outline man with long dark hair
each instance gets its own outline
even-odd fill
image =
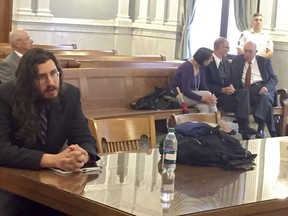
[[[87,121],[82,112],[80,101],[80,91],[75,87],[62,81],[62,71],[54,55],[50,52],[46,50],[35,48],[26,52],[21,59],[16,74],[16,79],[0,85],[0,166],[12,167],[29,169],[54,168],[59,168],[65,170],[77,171],[82,167],[99,159],[97,154],[96,143],[88,128]],[[43,215],[41,210],[51,215],[58,215],[54,211],[45,206],[32,202],[20,197],[2,190],[0,190],[0,212],[4,215],[26,215],[30,215],[29,212],[41,212],[39,215]]]

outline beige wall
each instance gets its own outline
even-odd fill
[[[36,43],[50,43],[54,44],[63,43],[76,43],[80,49],[114,49],[118,50],[119,54],[130,54],[134,55],[149,54],[161,54],[166,56],[169,61],[175,59],[179,47],[181,32],[181,16],[183,9],[181,4],[174,10],[178,10],[178,19],[173,25],[164,23],[169,19],[167,13],[169,5],[164,5],[166,11],[162,24],[156,24],[152,22],[159,10],[156,6],[156,0],[150,0],[147,10],[144,14],[148,20],[144,21],[138,22],[139,10],[140,5],[138,0],[133,1],[125,12],[125,2],[129,4],[130,0],[124,0],[118,1],[112,0],[102,1],[101,8],[98,1],[85,1],[89,6],[76,0],[69,0],[72,6],[68,14],[66,7],[68,0],[18,0],[14,0],[13,28],[23,28],[28,30]],[[287,20],[285,16],[281,17],[276,14],[283,12],[283,7],[288,6],[285,0],[278,0],[278,10],[272,1],[268,0],[261,0],[262,7],[260,9],[265,18],[264,23],[265,30],[269,31],[274,42],[274,55],[272,59],[272,64],[276,74],[279,78],[278,88],[288,88],[288,78],[287,74],[288,64],[288,25],[284,25]],[[37,15],[36,1],[44,1],[50,4],[48,9],[52,12],[47,16],[41,16]],[[29,7],[29,1],[31,2],[31,13],[25,14],[27,8],[24,7],[24,15],[19,15],[19,8],[23,8],[23,4]],[[79,17],[79,12],[73,14],[73,10],[77,9],[77,4],[80,4],[78,9],[84,10],[85,17]],[[124,15],[124,19],[118,17],[119,14]],[[170,2],[175,5],[175,0]],[[91,15],[95,10],[95,16]]]
[[[278,84],[278,88],[287,88],[288,90],[288,43],[286,42],[280,42],[274,41],[274,52],[271,62],[272,60],[272,66],[276,75],[278,76],[278,80],[279,80]]]
[[[134,2],[131,6],[125,7],[125,1],[129,4],[129,0],[115,1],[116,0],[102,1],[101,7],[98,1],[85,1],[86,6],[81,2],[74,0],[44,0],[48,5],[43,15],[37,14],[37,7],[35,3],[40,0],[28,1],[14,0],[13,28],[22,28],[28,30],[35,43],[48,43],[52,44],[67,43],[76,43],[79,49],[116,49],[119,54],[127,55],[131,54],[135,55],[150,54],[161,54],[166,56],[168,60],[173,60],[176,55],[176,50],[179,45],[179,23],[177,20],[173,23],[165,24],[168,15],[163,13],[163,23],[157,24],[151,24],[156,15],[156,0],[152,0],[147,7],[147,11],[142,13],[140,22],[137,20],[139,13],[139,1]],[[167,4],[163,4],[163,11],[167,6]],[[86,16],[79,16],[79,11]],[[133,20],[129,18],[131,13],[133,16]],[[70,1],[71,7],[66,7]],[[92,15],[94,11],[97,16]],[[28,10],[31,5],[31,11]]]

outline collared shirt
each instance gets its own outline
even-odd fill
[[[273,51],[273,42],[270,36],[266,33],[262,31],[258,33],[254,32],[253,28],[242,32],[241,36],[238,41],[238,44],[237,48],[243,48],[245,44],[246,43],[250,41],[254,42],[257,46],[257,50],[258,50],[257,54],[259,55],[265,53],[266,53],[266,49]]]
[[[251,81],[250,83],[252,84],[259,81],[263,81],[258,65],[257,60],[254,58],[251,62]],[[246,73],[249,65],[249,62],[245,62],[243,70],[242,79],[241,79],[243,86],[245,82]]]
[[[214,60],[217,67],[218,69],[220,62],[221,61],[223,60],[221,59],[219,59],[213,52],[212,56],[213,55]]]
[[[24,55],[23,54],[18,52],[15,50],[14,51],[20,58]]]

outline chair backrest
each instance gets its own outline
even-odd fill
[[[284,106],[284,102],[282,102],[288,98],[288,93],[287,89],[278,89],[277,92],[277,97],[278,95],[277,101],[278,99],[277,104],[278,106],[282,106],[282,107]]]
[[[148,117],[138,117],[103,119],[88,119],[90,129],[97,142],[99,154],[104,153],[109,153],[123,151],[143,151],[150,152],[149,149],[156,148],[156,137],[154,117],[152,115]]]
[[[212,123],[219,124],[219,123],[221,120],[221,115],[219,111],[218,111],[214,113],[194,113],[182,114],[178,115],[172,114],[170,118],[168,119],[168,123],[167,123],[169,127],[174,127],[178,124],[183,123],[189,121],[199,122]]]

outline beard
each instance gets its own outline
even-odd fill
[[[38,95],[36,101],[37,104],[42,105],[48,105],[52,103],[58,102],[59,100],[59,88],[54,85],[49,85],[42,93],[39,89],[38,91]],[[47,97],[44,95],[49,94],[50,91],[56,91],[54,90],[58,91],[58,92],[57,96],[53,97]]]

